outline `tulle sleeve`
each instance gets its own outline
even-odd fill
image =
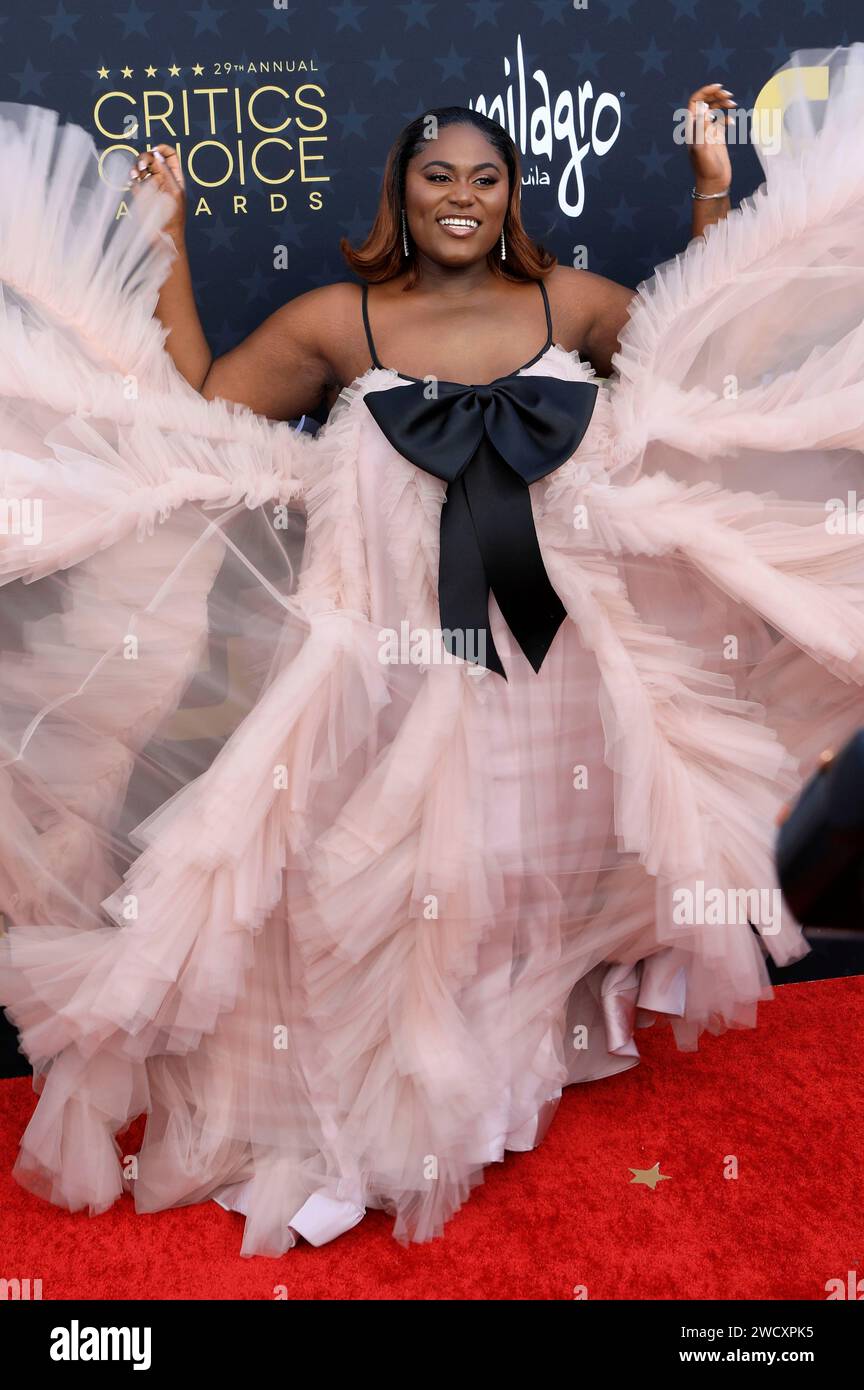
[[[705,650],[707,662],[735,679],[738,695],[760,702],[775,730],[808,772],[823,747],[846,738],[862,719],[864,668],[864,269],[864,159],[859,136],[864,97],[864,43],[841,49],[797,52],[769,85],[786,103],[781,138],[758,152],[767,178],[757,191],[638,287],[610,378],[614,480],[624,484],[603,511],[605,544],[628,557],[630,591],[644,619],[662,622],[680,639]],[[702,506],[723,522],[721,527],[703,525]],[[637,557],[652,554],[649,583]]]
[[[9,521],[3,530],[0,575],[37,577],[68,565],[128,534],[145,534],[187,500],[213,506],[268,502],[299,505],[311,437],[287,422],[272,422],[233,402],[205,400],[180,374],[165,347],[166,332],[153,313],[175,252],[162,230],[172,205],[166,195],[145,182],[135,200],[125,189],[132,157],[117,151],[101,158],[87,132],[75,124],[61,125],[54,110],[0,102],[0,165],[4,187],[15,194],[0,200],[0,420],[2,424],[2,494]]]
[[[166,333],[153,311],[175,252],[162,228],[171,207],[168,197],[146,182],[133,202],[127,189],[130,156],[100,157],[87,131],[40,107],[0,102],[0,182],[9,195],[0,199],[0,587],[0,911],[12,919],[103,921],[99,904],[137,853],[127,831],[206,768],[254,704],[282,634],[305,538],[305,477],[313,436],[224,400],[207,401],[184,380],[165,347]],[[67,884],[82,883],[84,901],[74,912]],[[254,584],[258,599],[241,600]]]
[[[864,434],[864,270],[861,263],[864,174],[859,132],[864,99],[864,43],[847,49],[796,53],[778,77],[789,98],[780,139],[756,148],[766,176],[764,184],[639,286],[612,365],[617,460],[652,469],[662,445],[679,452],[679,473],[715,476],[727,485],[778,485],[780,496],[824,498],[826,482],[853,476],[847,454],[860,451]],[[805,98],[803,71],[825,67],[827,98],[815,108]],[[745,454],[756,449],[766,458],[762,477]]]

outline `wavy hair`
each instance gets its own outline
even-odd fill
[[[403,253],[401,215],[404,199],[406,169],[411,158],[428,146],[428,120],[433,117],[439,130],[452,125],[469,125],[482,132],[506,165],[509,184],[509,198],[503,226],[507,255],[503,263],[495,246],[487,255],[489,270],[503,278],[518,281],[542,279],[555,267],[558,259],[529,237],[521,221],[521,166],[518,148],[502,125],[467,107],[449,106],[428,110],[405,126],[389,151],[375,219],[366,239],[355,249],[343,235],[338,246],[351,269],[362,279],[374,283],[392,279],[404,271],[406,263]],[[411,289],[418,280],[417,258],[413,244],[409,253],[409,273],[404,289]]]

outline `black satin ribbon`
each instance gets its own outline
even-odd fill
[[[433,383],[435,396],[426,398],[431,387],[424,381],[365,393],[364,401],[391,445],[411,463],[448,483],[441,514],[438,588],[440,617],[447,650],[472,660],[468,635],[471,631],[485,644],[486,666],[507,678],[488,628],[488,602],[491,589],[509,628],[534,670],[538,672],[566,612],[546,573],[535,529],[528,485],[552,473],[571,457],[586,432],[596,402],[597,384],[540,376],[512,376],[487,385],[471,386],[443,381]]]

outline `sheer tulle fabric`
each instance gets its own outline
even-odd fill
[[[394,453],[363,404],[364,393],[405,384],[374,367],[344,390],[318,437],[200,397],[176,373],[151,312],[171,251],[156,239],[166,208],[146,185],[130,219],[115,223],[116,193],[98,180],[89,137],[38,108],[1,105],[3,182],[23,189],[19,209],[1,208],[0,493],[16,523],[2,536],[0,904],[9,928],[0,945],[0,997],[18,1028],[41,1095],[14,1168],[19,1181],[65,1207],[102,1212],[127,1189],[141,1212],[212,1198],[246,1215],[242,1253],[281,1254],[299,1234],[319,1244],[353,1227],[369,1206],[387,1210],[399,1241],[435,1237],[494,1160],[540,1143],[564,1088],[635,1065],[637,1027],[668,1019],[682,1048],[694,1048],[702,1031],[755,1025],[757,1002],[771,996],[764,956],[785,964],[808,949],[794,922],[678,921],[680,890],[772,891],[774,817],[823,746],[859,721],[864,673],[864,535],[828,531],[824,502],[862,484],[864,279],[856,260],[864,216],[864,169],[851,114],[864,110],[863,45],[832,55],[832,96],[821,126],[767,170],[769,186],[641,286],[611,382],[602,386],[588,433],[568,464],[530,490],[544,562],[569,615],[536,676],[492,605],[493,634],[510,680],[465,665],[382,661],[383,630],[434,631],[441,484]],[[555,345],[527,373],[594,380],[579,358]],[[142,1111],[149,1115],[142,1152],[130,1164],[114,1137]]]

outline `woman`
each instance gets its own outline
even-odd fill
[[[242,1253],[281,1254],[300,1237],[319,1245],[352,1228],[372,1206],[394,1215],[398,1240],[436,1236],[492,1161],[539,1144],[566,1086],[635,1065],[635,1027],[665,1017],[685,1048],[703,1031],[752,1025],[769,988],[764,953],[782,965],[807,950],[798,929],[773,908],[772,819],[827,734],[852,729],[864,670],[864,562],[861,537],[827,533],[823,497],[860,477],[864,336],[857,245],[864,173],[853,133],[864,89],[861,45],[829,55],[835,81],[820,133],[770,171],[769,190],[722,220],[723,198],[705,198],[689,249],[637,292],[551,264],[520,230],[515,150],[471,112],[388,166],[385,189],[405,195],[405,240],[386,196],[368,244],[348,258],[374,286],[328,285],[284,306],[234,351],[213,362],[194,309],[185,258],[153,234],[166,225],[181,246],[182,202],[166,171],[97,255],[113,214],[109,191],[92,187],[90,143],[68,126],[59,162],[75,200],[53,198],[51,114],[24,108],[23,138],[7,127],[4,182],[30,182],[4,270],[4,493],[39,524],[6,538],[11,636],[3,654],[2,891],[7,916],[0,989],[42,1091],[14,1170],[20,1181],[67,1207],[103,1211],[125,1190],[142,1212],[210,1198],[247,1216]],[[728,187],[725,150],[696,151],[698,193]],[[315,440],[284,423],[322,402],[332,409]],[[143,1111],[149,1118],[141,1152],[128,1156],[114,1136]],[[719,112],[732,98],[712,88],[693,95]],[[40,268],[62,246],[60,283]]]
[[[542,306],[529,280],[547,285],[558,343],[589,361],[600,376],[608,376],[633,292],[601,276],[564,267],[531,243],[521,225],[517,151],[501,126],[466,107],[422,115],[404,129],[389,157],[377,218],[363,249],[353,253],[343,237],[342,245],[352,270],[383,287],[372,299],[380,316],[379,337],[392,348],[388,358],[431,374],[437,361],[441,377],[495,377],[530,355],[543,332]],[[284,304],[235,349],[214,361],[199,319],[185,244],[185,183],[176,151],[165,143],[142,155],[130,173],[133,184],[152,177],[171,198],[175,209],[163,228],[179,253],[160,294],[156,313],[170,333],[166,346],[181,373],[207,398],[235,400],[272,419],[285,420],[332,407],[338,396],[368,366],[368,340],[361,327],[361,287],[348,281],[321,287]],[[693,236],[728,212],[732,168],[718,116],[737,104],[719,82],[694,91],[688,103],[690,157],[695,172]],[[479,369],[477,330],[483,324],[488,344],[489,371]],[[476,215],[477,227],[454,227],[451,219]],[[410,315],[406,314],[402,290],[412,290]],[[427,135],[433,117],[438,132],[434,140]],[[503,235],[506,257],[499,255]]]

